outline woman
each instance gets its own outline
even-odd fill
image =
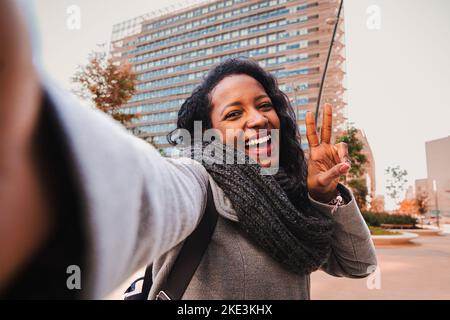
[[[216,205],[221,214],[215,233],[203,261],[183,298],[308,298],[308,273],[319,267],[336,276],[362,277],[368,274],[367,266],[376,264],[372,242],[354,200],[344,187],[337,187],[348,202],[331,215],[332,206],[325,204],[335,196],[339,173],[349,166],[339,164],[347,160],[344,146],[333,146],[328,143],[331,133],[331,110],[327,106],[321,145],[316,137],[311,114],[308,114],[308,138],[312,147],[306,182],[303,155],[295,139],[296,130],[292,112],[269,77],[251,64],[239,63],[243,69],[217,67],[203,85],[186,103],[180,113],[179,128],[189,128],[193,120],[204,120],[204,127],[257,129],[281,129],[280,172],[276,177],[255,175],[255,165],[247,165],[230,171],[219,165],[202,165],[194,161],[165,159],[151,146],[130,134],[103,114],[81,106],[66,93],[34,69],[28,36],[15,0],[0,1],[0,36],[4,49],[0,53],[0,64],[6,67],[0,70],[0,115],[5,121],[0,123],[0,155],[0,174],[1,221],[0,226],[0,296],[8,298],[39,298],[58,299],[67,298],[102,299],[121,284],[139,268],[156,260],[154,295],[164,274],[160,267],[169,263],[180,243],[192,233],[201,218],[206,200],[206,187],[209,179],[214,189]],[[243,175],[240,182],[256,179],[262,190],[274,197],[261,200],[252,194],[254,210],[244,205],[239,197],[226,192],[229,179],[224,179],[230,173]],[[230,92],[242,92],[240,108],[224,120],[218,112]],[[263,91],[269,96],[252,103],[256,91]],[[199,93],[208,93],[215,103],[205,103],[207,95],[200,97]],[[256,225],[260,213],[268,220]],[[273,221],[276,232],[267,227],[267,221]],[[306,222],[313,232],[296,221]],[[227,77],[249,74],[251,79],[240,77]]]
[[[275,79],[255,62],[245,59],[229,59],[211,70],[203,82],[184,103],[179,112],[178,129],[184,129],[194,136],[195,121],[201,121],[204,129],[215,128],[221,141],[203,143],[203,166],[207,169],[216,207],[220,215],[214,234],[202,261],[182,299],[310,299],[309,275],[320,268],[332,275],[358,278],[367,276],[376,264],[376,257],[369,233],[351,194],[346,188],[338,184],[340,176],[349,170],[350,164],[346,145],[342,143],[335,146],[330,144],[332,128],[331,122],[332,112],[330,104],[325,106],[322,139],[320,145],[315,131],[313,113],[307,113],[307,134],[312,157],[306,166],[293,110],[288,99],[280,90]],[[150,295],[153,299],[159,292],[181,247],[182,243],[154,262],[154,283]],[[215,143],[216,152],[234,153],[232,160],[240,154],[236,148],[240,131],[245,142],[245,154],[257,164],[240,165],[221,162],[208,157],[207,146]],[[259,167],[269,167],[272,160],[281,165],[276,176],[264,176],[259,173]],[[328,204],[340,194],[347,202],[332,215],[333,206]],[[279,149],[271,138],[271,132],[280,129]],[[176,144],[177,130],[168,136]],[[261,158],[263,154],[269,154],[271,160]],[[194,157],[195,149],[193,144],[191,152]],[[272,150],[279,150],[279,156],[275,154]]]

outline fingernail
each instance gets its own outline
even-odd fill
[[[350,166],[349,164],[345,163],[341,166],[340,171],[341,173],[345,173],[349,170]]]

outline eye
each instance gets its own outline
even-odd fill
[[[233,111],[229,113],[225,116],[225,119],[233,118],[239,116],[240,112],[241,111]]]
[[[263,104],[258,108],[266,110],[271,110],[273,107],[274,106],[270,103],[265,103]]]

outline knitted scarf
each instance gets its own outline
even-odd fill
[[[331,251],[332,219],[321,213],[311,205],[307,196],[306,185],[302,186],[282,169],[275,175],[261,175],[261,167],[244,153],[218,142],[198,144],[189,149],[190,157],[201,162],[208,172],[230,200],[237,214],[240,226],[251,239],[274,259],[282,264],[288,269],[300,275],[307,275],[319,269],[327,259]],[[234,160],[233,164],[224,163],[226,158]],[[223,154],[222,158],[218,157],[218,153]]]

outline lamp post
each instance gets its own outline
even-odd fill
[[[440,216],[438,200],[438,191],[437,182],[434,178],[433,183],[433,189],[435,196],[435,201],[436,209],[435,211],[437,220],[437,227],[440,228],[439,217]]]
[[[330,45],[328,50],[328,54],[325,62],[324,71],[322,76],[322,80],[320,84],[318,99],[315,112],[315,123],[317,128],[318,117],[321,101],[324,84],[326,77],[329,63],[334,43],[335,43],[335,39],[339,24],[341,14],[343,6],[344,0],[340,0],[340,3],[338,11],[336,18],[331,18],[327,19],[326,23],[332,25],[334,25],[334,29]]]

